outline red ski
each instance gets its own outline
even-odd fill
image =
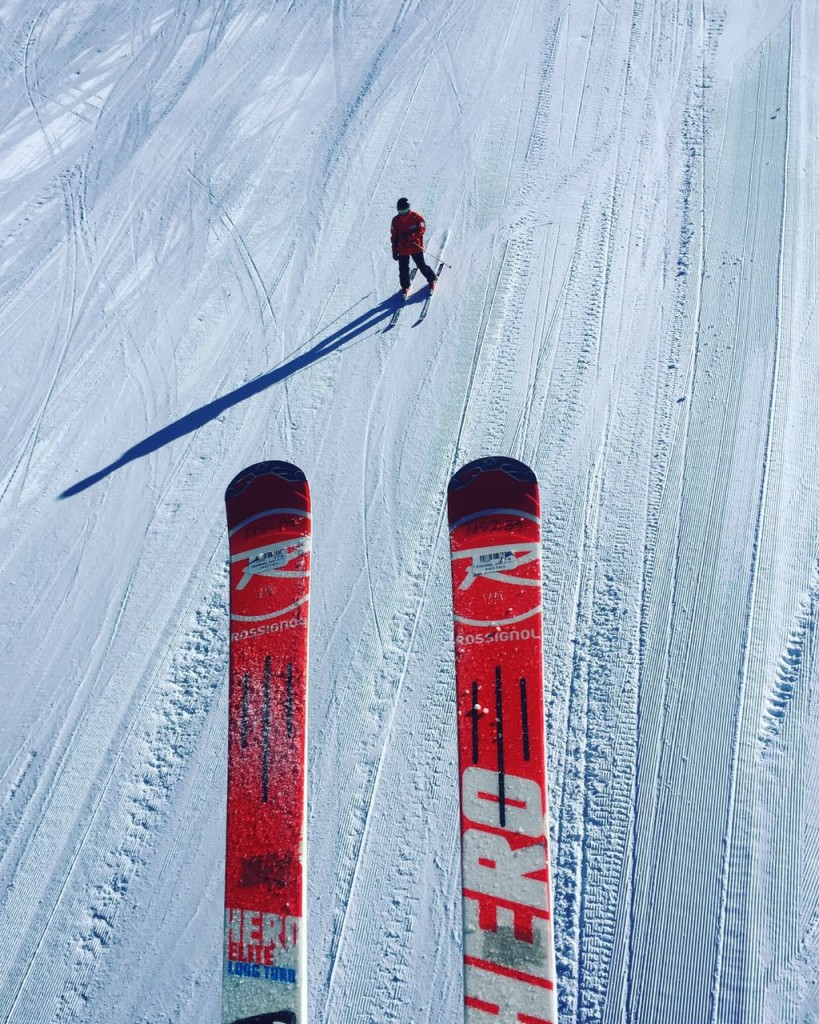
[[[226,493],[230,556],[230,661],[223,997],[222,1024],[306,1024],[306,947],[304,903],[307,663],[311,525],[309,487],[302,471],[285,462],[265,462],[247,468],[232,481]]]
[[[493,457],[471,462],[452,477],[448,494],[452,574],[461,802],[465,1021],[471,1024],[557,1024],[557,1007],[549,861],[542,654],[542,614],[539,492],[536,477],[526,465],[509,458]]]

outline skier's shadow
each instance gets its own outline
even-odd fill
[[[125,451],[117,460],[66,489],[59,496],[60,500],[75,496],[125,466],[198,429],[228,409],[279,383],[373,328],[393,315],[400,302],[398,296],[392,296],[323,339],[306,352],[292,356],[289,360],[162,428]]]

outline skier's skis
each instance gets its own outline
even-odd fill
[[[401,313],[408,300],[408,296],[404,297],[402,296],[399,300],[399,304],[392,315],[385,330],[389,330],[397,325]],[[417,271],[417,267],[413,266],[410,272],[410,286]]]
[[[539,491],[532,470],[514,459],[494,457],[471,462],[452,477],[448,495],[452,572],[462,832],[465,1021],[469,1024],[513,1023],[556,1024],[557,1008],[549,862],[542,657],[542,620]]]
[[[435,290],[430,289],[425,299],[417,320],[415,326],[421,323],[426,318],[434,291]],[[436,280],[440,278],[443,268],[443,264],[439,269]]]
[[[306,945],[304,904],[306,704],[311,523],[309,487],[302,471],[286,462],[265,462],[247,468],[232,481],[226,492],[230,555],[230,656],[227,823],[222,1024],[306,1024]]]

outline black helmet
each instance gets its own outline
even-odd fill
[[[409,212],[410,208],[410,204],[408,199],[405,197],[401,197],[397,202],[397,209],[399,213],[404,213]]]

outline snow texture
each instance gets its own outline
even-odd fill
[[[2,568],[0,767],[0,1020],[13,1024],[198,1024],[219,1019],[226,751],[227,583],[223,487],[248,462],[286,458],[310,477],[315,517],[309,724],[309,987],[312,1024],[434,1024],[462,1019],[455,720],[445,494],[451,472],[479,455],[508,453],[536,469],[543,492],[545,638],[556,937],[562,1021],[643,1024],[807,1024],[819,1021],[819,536],[817,283],[819,279],[819,9],[813,0],[509,0],[279,0],[1,0],[0,175],[0,564]],[[451,263],[423,325],[418,284],[395,330],[385,332],[399,287],[388,244],[389,221],[402,194],[428,219],[428,245]]]

